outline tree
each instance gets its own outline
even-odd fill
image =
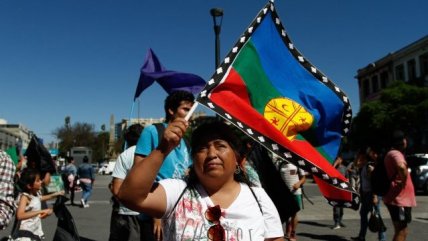
[[[108,153],[109,141],[109,132],[105,131],[106,129],[105,123],[101,127],[101,132],[96,132],[93,124],[86,123],[82,122],[71,124],[71,119],[68,115],[65,119],[64,126],[62,126],[53,131],[53,133],[59,141],[58,147],[60,156],[67,156],[72,147],[79,146],[84,146],[92,148],[92,158],[93,162],[102,162],[107,158],[111,158],[111,153]],[[124,141],[122,137],[118,140],[117,140],[114,146],[115,147],[114,151],[119,154],[122,150]]]
[[[423,139],[428,129],[428,88],[424,87],[419,87],[407,84],[401,81],[396,81],[387,88],[382,91],[379,99],[377,100],[364,103],[356,117],[354,118],[349,138],[354,148],[363,147],[369,145],[376,145],[380,147],[387,147],[389,137],[394,130],[399,129],[407,133],[412,141],[412,145],[410,151],[420,151],[425,148]]]
[[[95,147],[95,143],[96,137],[94,129],[94,125],[91,124],[78,122],[72,125],[71,125],[69,117],[66,117],[64,126],[60,127],[53,131],[53,133],[59,141],[59,152],[61,156],[66,156],[72,147],[77,146],[85,146],[93,148]]]
[[[65,119],[65,126],[66,128],[70,128],[71,119],[70,116],[66,116]]]
[[[95,144],[92,149],[93,149],[93,155],[94,161],[103,162],[106,157],[107,149],[108,149],[109,137],[109,133],[104,131],[102,131],[97,134]]]

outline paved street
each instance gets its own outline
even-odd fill
[[[299,212],[300,218],[297,235],[299,241],[319,240],[340,241],[350,240],[350,237],[357,235],[359,228],[359,216],[358,212],[349,209],[345,209],[344,220],[346,227],[336,230],[331,230],[332,220],[332,207],[327,204],[325,200],[320,194],[315,184],[309,182],[305,186],[306,193],[314,203],[312,206],[308,201],[304,200],[304,210]],[[78,232],[82,238],[82,241],[91,240],[103,241],[108,240],[110,220],[111,206],[109,201],[110,195],[107,186],[110,180],[110,176],[97,176],[93,195],[90,202],[90,208],[84,209],[77,206],[67,206],[72,214],[77,225]],[[408,239],[409,241],[425,240],[428,235],[428,195],[417,195],[418,206],[413,211],[413,221],[410,225],[410,233]],[[55,231],[57,219],[54,215],[42,221],[47,240],[52,240]],[[386,209],[383,207],[382,213],[388,229],[387,234],[388,240],[390,240],[393,232],[392,224]],[[366,240],[377,240],[377,235],[368,231]],[[0,232],[0,237],[7,236],[10,232],[10,228]],[[80,193],[76,193],[76,201],[80,199]]]

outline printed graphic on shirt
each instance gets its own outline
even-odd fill
[[[205,217],[206,210],[214,205],[207,202],[207,197],[203,198],[197,192],[187,190],[178,203],[175,209],[168,219],[165,222],[164,230],[168,230],[164,234],[166,240],[209,240],[208,235],[208,230],[218,223],[208,221]],[[247,202],[238,202],[237,205],[233,205],[228,209],[222,209],[219,224],[223,227],[226,240],[236,241],[241,240],[264,240],[264,221],[261,213],[251,212],[242,206]],[[254,216],[255,214],[260,216],[255,221]],[[255,197],[247,196],[246,200]],[[250,222],[246,222],[249,220],[253,220]]]

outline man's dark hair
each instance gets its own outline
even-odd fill
[[[132,146],[136,145],[143,129],[143,126],[139,124],[134,124],[130,126],[127,129],[124,134],[124,138],[126,142],[129,147]]]
[[[89,161],[88,157],[86,156],[83,157],[83,162],[86,163],[90,162]]]
[[[170,121],[172,116],[169,112],[168,110],[170,109],[176,112],[182,101],[194,102],[194,98],[193,94],[187,91],[179,90],[175,91],[168,96],[165,100],[164,105],[165,114],[166,122]]]

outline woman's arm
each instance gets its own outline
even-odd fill
[[[21,195],[18,206],[16,216],[17,220],[24,220],[32,218],[39,215],[44,216],[50,215],[52,212],[52,210],[51,209],[47,209],[35,211],[25,211],[26,207],[30,201],[29,197],[28,197],[25,195]]]
[[[64,195],[65,191],[64,193],[64,190],[57,192],[41,196],[41,201],[46,201],[54,198],[61,195]]]
[[[402,162],[397,165],[397,171],[398,179],[396,181],[397,185],[398,185],[402,188],[403,188],[407,185],[406,184],[407,179],[408,171],[406,164]]]
[[[166,207],[166,197],[165,190],[160,186],[154,183],[158,172],[166,156],[178,145],[188,126],[188,122],[181,118],[178,118],[169,124],[165,130],[161,141],[158,147],[150,153],[147,157],[143,158],[137,155],[135,156],[133,166],[121,185],[118,195],[119,201],[130,209],[146,213],[155,217],[160,217],[164,214]]]

